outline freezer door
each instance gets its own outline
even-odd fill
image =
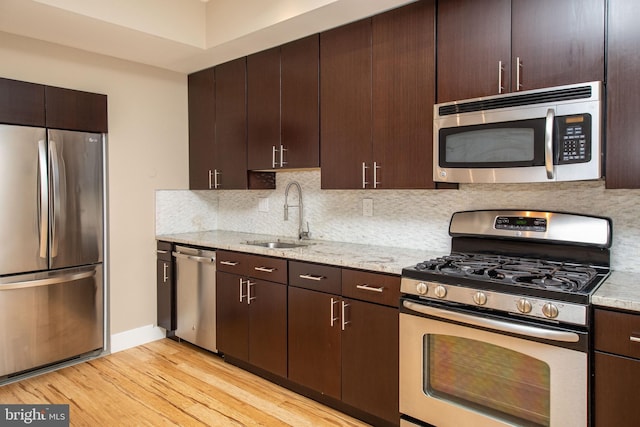
[[[48,209],[47,180],[47,149],[45,129],[32,127],[0,125],[0,243],[0,276],[4,275],[48,269],[47,249]]]
[[[20,275],[0,278],[0,325],[4,325],[0,330],[0,381],[9,375],[68,359],[104,348],[104,323],[102,265],[24,275]]]
[[[60,268],[90,264],[103,261],[103,134],[56,130],[48,130],[49,143],[50,209],[50,250],[50,268]]]

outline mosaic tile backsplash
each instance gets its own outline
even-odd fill
[[[612,269],[640,272],[640,225],[638,218],[640,211],[640,190],[606,190],[602,181],[526,184],[473,184],[461,185],[459,190],[320,190],[320,170],[277,172],[276,177],[276,190],[200,191],[176,190],[160,190],[156,192],[156,235],[219,229],[297,238],[298,226],[298,207],[289,207],[289,221],[284,221],[284,192],[288,182],[297,181],[302,187],[304,228],[308,226],[313,239],[358,243],[426,250],[445,253],[450,250],[449,219],[454,211],[478,209],[522,209],[563,211],[611,217],[613,221]],[[371,199],[373,206],[373,216],[363,216],[363,199]],[[298,205],[297,194],[292,186],[288,200],[289,205]]]

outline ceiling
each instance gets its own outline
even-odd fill
[[[391,9],[416,0],[0,0],[0,44],[3,32],[46,41],[70,47],[184,73],[192,72],[252,53]]]

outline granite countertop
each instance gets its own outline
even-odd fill
[[[268,248],[247,244],[248,241],[293,241],[292,237],[287,237],[217,230],[212,231],[159,235],[155,236],[158,240],[250,253],[339,266],[400,275],[402,268],[410,266],[422,261],[442,255],[442,253],[431,253],[421,250],[402,248],[317,240],[303,240],[304,247],[283,249],[277,248]]]
[[[366,270],[400,275],[402,268],[414,265],[419,262],[444,255],[443,253],[412,249],[317,240],[306,240],[302,242],[308,246],[296,248],[275,249],[247,244],[248,241],[293,241],[292,237],[287,237],[217,230],[212,231],[157,235],[156,239],[171,242],[278,257]],[[611,275],[600,287],[592,297],[592,303],[597,306],[635,311],[640,312],[640,273],[614,271]]]
[[[595,305],[610,308],[617,308],[627,310],[640,312],[640,273],[617,271],[613,271],[609,278],[600,287],[592,297],[592,303]]]

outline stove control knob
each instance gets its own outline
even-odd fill
[[[522,298],[517,301],[517,309],[522,313],[530,313],[532,309],[532,306],[530,301],[524,298]]]
[[[434,290],[435,295],[439,298],[443,298],[447,295],[447,291],[445,287],[441,285],[438,285]]]
[[[486,304],[487,300],[486,294],[484,292],[478,291],[473,296],[473,301],[478,305],[482,305]]]
[[[428,286],[423,282],[420,282],[416,284],[416,291],[419,293],[417,294],[423,295],[427,294],[428,290]]]
[[[557,306],[551,303],[545,303],[542,308],[542,312],[546,318],[552,318],[552,319],[557,317],[559,313]]]

